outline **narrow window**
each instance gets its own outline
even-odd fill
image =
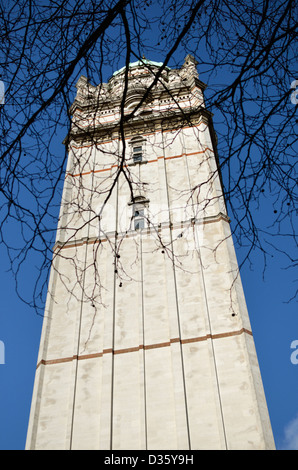
[[[144,209],[142,208],[136,207],[135,206],[133,215],[134,221],[134,229],[137,230],[143,229],[145,226],[145,218]]]
[[[138,195],[128,204],[132,206],[132,217],[131,219],[133,223],[134,230],[140,230],[146,228],[148,219],[148,212],[149,200],[145,197],[141,195]]]
[[[139,146],[133,146],[133,160],[134,162],[138,162],[142,161],[142,146],[138,145]]]
[[[146,162],[145,153],[146,155],[146,139],[145,139],[140,135],[139,135],[132,138],[129,143],[131,149],[130,152],[131,164],[141,163]]]

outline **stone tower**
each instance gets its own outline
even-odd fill
[[[181,68],[174,70],[143,58],[114,73],[108,82],[93,87],[82,75],[77,84],[77,94],[72,107],[72,127],[66,141],[69,154],[37,368],[26,449],[273,449],[274,443],[253,338],[233,245],[217,162],[215,137],[210,114],[204,105],[203,93],[206,85],[199,80],[195,58],[187,56]]]

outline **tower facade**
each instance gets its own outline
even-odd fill
[[[108,82],[93,87],[82,75],[77,84],[77,94],[72,107],[72,127],[66,142],[69,155],[50,279],[33,395],[26,448],[32,449],[273,449],[274,443],[253,338],[233,245],[216,156],[216,142],[210,114],[204,104],[204,84],[199,80],[194,57],[187,56],[181,68],[174,70],[144,59],[114,73]]]

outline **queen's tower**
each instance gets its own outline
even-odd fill
[[[216,139],[212,126],[211,115],[205,107],[203,93],[206,86],[199,80],[194,57],[187,56],[181,68],[175,70],[145,59],[133,63],[114,73],[108,82],[93,87],[82,75],[77,84],[77,94],[71,109],[72,127],[66,141],[69,155],[50,279],[27,438],[27,449],[273,449],[274,443],[258,363],[226,210],[216,152]]]

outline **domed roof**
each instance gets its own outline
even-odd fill
[[[146,65],[151,66],[160,67],[164,64],[161,62],[157,62],[153,61],[143,58],[143,59],[133,62],[129,63],[129,68],[131,68],[138,67]],[[125,66],[123,67],[117,71],[114,72],[112,76],[114,76],[124,71],[126,67]],[[165,68],[169,69],[169,67],[165,67]]]

